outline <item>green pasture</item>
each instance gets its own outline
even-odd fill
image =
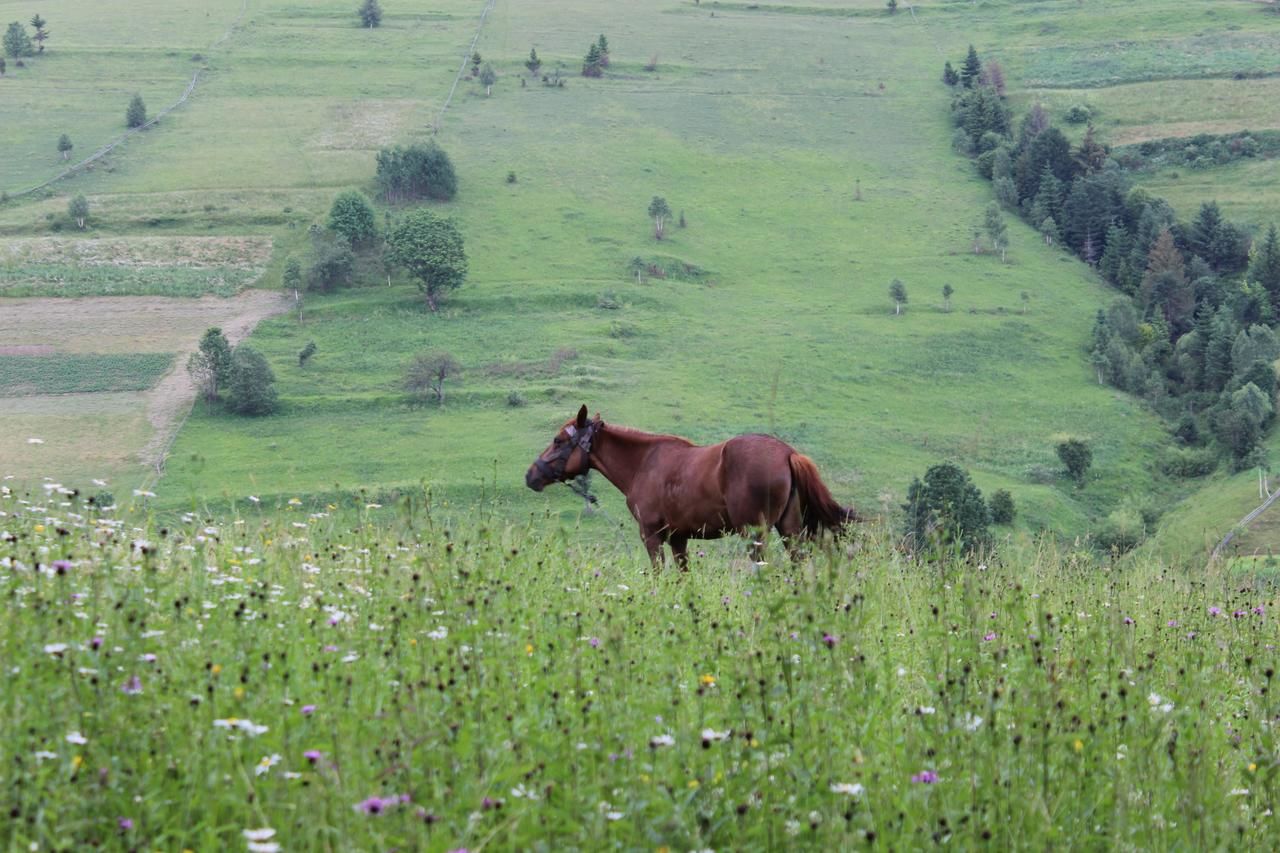
[[[67,354],[14,356],[0,355],[0,396],[22,396],[36,394],[50,394],[144,390],[153,386],[172,364],[174,355],[167,353],[118,353],[114,354]]]
[[[1275,590],[1214,571],[1191,578],[1153,562],[1113,573],[1086,552],[1037,545],[993,561],[910,562],[876,531],[795,564],[774,553],[765,566],[715,556],[695,559],[690,573],[654,572],[619,547],[583,545],[579,532],[540,518],[515,526],[415,498],[414,508],[371,505],[352,521],[304,509],[178,518],[162,527],[144,515],[104,516],[78,498],[1,491],[0,586],[13,600],[1,628],[0,758],[7,819],[0,824],[4,848],[244,849],[247,841],[290,849],[666,849],[1059,848],[1087,838],[1108,849],[1268,848],[1280,795],[1273,713]]]
[[[1161,2],[1103,9],[1097,3],[936,3],[889,16],[880,3],[644,3],[621,6],[559,0],[554,7],[497,2],[476,47],[500,74],[492,95],[464,78],[437,136],[457,164],[461,193],[440,211],[457,218],[466,236],[472,274],[440,316],[428,316],[407,280],[309,299],[304,324],[284,316],[264,324],[251,340],[274,364],[284,402],[279,416],[241,421],[198,406],[176,444],[158,491],[172,505],[402,487],[424,481],[460,498],[497,492],[509,511],[577,509],[567,493],[525,494],[520,474],[557,424],[583,401],[612,421],[712,441],[746,430],[773,430],[816,458],[839,495],[875,512],[893,512],[913,475],[946,458],[967,466],[983,489],[1010,488],[1020,505],[1018,528],[1078,534],[1119,504],[1166,510],[1189,489],[1155,473],[1165,429],[1142,404],[1094,384],[1083,351],[1092,314],[1112,296],[1086,269],[1011,220],[1010,263],[969,251],[991,190],[952,152],[941,61],[959,62],[969,43],[1004,64],[1015,106],[1042,96],[1055,117],[1078,99],[1097,106],[1102,130],[1190,120],[1199,95],[1161,95],[1134,82],[1189,77],[1223,104],[1211,118],[1229,123],[1263,103],[1272,80],[1218,80],[1271,55],[1276,31],[1257,3]],[[87,193],[94,234],[274,234],[278,250],[263,285],[275,283],[286,255],[306,253],[305,226],[323,219],[332,195],[350,185],[370,190],[376,148],[429,135],[484,4],[455,2],[390,9],[379,30],[360,30],[345,2],[304,6],[261,0],[226,41],[211,45],[239,11],[228,2],[220,23],[190,30],[209,71],[193,99],[159,127],[133,139],[103,165],[58,187],[57,196],[0,207],[0,234],[48,234],[65,215],[65,192]],[[443,409],[411,403],[398,386],[405,365],[419,350],[451,350],[465,368]],[[1069,434],[1092,442],[1095,472],[1082,490],[1064,482],[1052,446]],[[626,265],[635,256],[685,261],[709,272],[703,279],[634,281]],[[644,210],[652,195],[664,195],[690,225],[654,242]],[[610,36],[612,67],[603,81],[575,76],[586,46],[602,31]],[[1248,185],[1228,174],[1214,193],[1229,214],[1266,222],[1266,201],[1244,216]],[[537,46],[545,71],[563,67],[565,88],[520,83],[529,47]],[[90,62],[92,43],[69,32],[61,63]],[[911,303],[895,318],[886,288],[894,277],[906,282]],[[23,181],[46,174],[31,158],[18,158]],[[311,339],[320,351],[304,370],[295,355]],[[70,3],[87,21],[111,8]],[[944,282],[956,289],[951,313],[940,310]],[[41,57],[16,84],[37,87]],[[1168,114],[1122,115],[1157,101]],[[1197,190],[1170,199],[1181,209],[1198,203]],[[615,494],[602,486],[610,513],[623,513]],[[602,295],[624,307],[598,308]]]
[[[950,153],[945,90],[936,83],[928,31],[905,16],[829,20],[794,14],[656,14],[653,6],[622,10],[565,4],[578,36],[534,8],[497,5],[477,47],[503,74],[491,98],[464,82],[440,137],[460,170],[460,197],[444,209],[463,225],[472,262],[471,278],[438,318],[429,316],[406,282],[311,300],[304,325],[283,316],[261,327],[253,341],[275,364],[284,403],[282,414],[258,423],[197,410],[175,446],[160,491],[177,502],[429,482],[470,495],[487,479],[519,506],[576,506],[570,497],[523,495],[522,470],[571,410],[584,401],[613,421],[713,442],[745,430],[775,431],[818,459],[839,493],[879,512],[896,508],[911,477],[939,459],[960,459],[984,487],[1013,489],[1026,527],[1083,531],[1090,517],[1120,500],[1135,480],[1162,491],[1144,462],[1164,439],[1156,421],[1139,406],[1091,383],[1079,352],[1094,310],[1108,295],[1074,263],[1016,226],[1011,264],[970,253],[970,231],[985,204],[986,186]],[[527,44],[537,44],[546,68],[573,55],[597,31],[646,34],[612,37],[614,74],[601,82],[572,78],[564,90],[517,83]],[[412,354],[434,347],[452,351],[465,368],[444,409],[410,406],[398,384]],[[1096,446],[1098,478],[1081,492],[1064,485],[1052,447],[1062,434],[1081,434]],[[659,255],[685,260],[712,272],[704,281],[649,280],[637,285],[626,269],[630,258]],[[652,239],[643,208],[660,193],[691,223],[659,244]],[[552,375],[504,372],[502,365],[539,365],[564,348],[579,353]],[[905,280],[912,300],[905,315],[894,318],[886,287],[895,276]],[[297,368],[296,353],[311,339],[320,351],[305,369]],[[957,292],[952,313],[942,313],[940,288],[949,281]],[[624,303],[619,311],[596,307],[605,292]],[[658,72],[638,68],[656,51]],[[741,45],[760,44],[744,64]],[[507,407],[513,390],[529,405]]]

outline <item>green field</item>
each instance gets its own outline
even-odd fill
[[[0,657],[7,661],[0,701],[0,758],[7,819],[0,824],[0,843],[9,848],[238,849],[249,830],[266,830],[283,849],[804,849],[918,848],[934,845],[1020,849],[1097,845],[1141,849],[1266,848],[1280,797],[1273,713],[1275,589],[1253,589],[1217,572],[1191,579],[1153,564],[1113,573],[1087,553],[1044,546],[1008,554],[1008,562],[910,563],[876,532],[800,564],[695,559],[691,574],[653,573],[615,546],[591,547],[539,519],[515,528],[417,500],[408,527],[398,506],[364,509],[354,524],[302,510],[188,519],[159,528],[142,516],[105,519],[78,501],[61,510],[23,504],[24,496],[1,493],[0,588],[15,600],[0,632]]]
[[[614,421],[711,441],[750,430],[774,431],[818,459],[837,493],[875,512],[893,514],[911,477],[944,458],[965,464],[983,489],[1010,488],[1020,507],[1018,530],[1079,534],[1121,504],[1159,513],[1189,491],[1155,472],[1166,431],[1143,404],[1092,383],[1083,348],[1094,310],[1113,298],[1088,270],[1014,222],[1009,264],[968,250],[990,190],[949,147],[948,90],[938,82],[942,59],[960,60],[969,42],[1004,63],[1015,108],[1042,97],[1055,115],[1080,99],[1096,107],[1104,131],[1191,122],[1206,90],[1225,129],[1244,115],[1268,124],[1270,79],[1224,80],[1237,72],[1267,73],[1278,36],[1265,10],[1252,3],[1159,2],[1101,13],[1091,3],[942,3],[889,16],[880,3],[641,3],[623,9],[565,0],[554,8],[496,2],[475,46],[501,75],[491,97],[471,79],[462,80],[437,135],[459,169],[461,193],[444,209],[465,231],[472,274],[441,316],[428,316],[407,280],[311,299],[304,325],[283,316],[264,325],[252,340],[273,361],[283,398],[282,414],[255,422],[197,408],[175,445],[159,493],[170,505],[313,494],[318,501],[354,488],[393,490],[424,481],[462,501],[495,491],[509,513],[577,506],[560,491],[541,498],[524,493],[519,475],[555,425],[582,401]],[[54,197],[0,207],[0,234],[45,235],[65,226],[65,192],[90,196],[92,236],[269,234],[276,247],[262,284],[271,286],[339,188],[370,187],[376,148],[430,134],[484,4],[456,2],[391,9],[379,30],[359,30],[346,3],[297,6],[266,0],[239,5],[159,12],[154,30],[123,38],[116,9],[69,2],[56,20],[76,18],[22,74],[4,82],[34,104],[100,61],[103,42],[113,42],[121,92],[168,80],[146,62],[167,63],[175,98],[190,64],[209,67],[191,101],[91,170],[57,186]],[[413,405],[399,388],[404,365],[422,349],[448,348],[465,368],[444,409]],[[1176,179],[1154,175],[1150,184],[1186,210],[1211,188],[1229,214],[1265,222],[1275,207],[1247,190],[1262,174],[1226,174],[1177,194]],[[59,167],[34,155],[52,128],[6,123],[0,141],[31,155],[7,160],[5,185],[36,184]],[[1094,478],[1079,491],[1063,479],[1052,447],[1067,434],[1094,444]],[[709,271],[702,279],[633,281],[626,264],[634,257],[676,259]],[[655,243],[643,211],[655,193],[687,216],[688,226]],[[75,139],[106,141],[117,111],[59,113]],[[602,81],[575,76],[585,44],[608,32],[614,65]],[[564,89],[519,83],[529,47],[569,74]],[[153,275],[174,293],[196,292],[203,272],[119,271],[137,281]],[[905,315],[893,317],[887,284],[904,280],[911,298]],[[295,355],[310,340],[320,352],[304,370]],[[942,284],[955,287],[954,312],[941,311]],[[84,104],[106,102],[107,90],[84,88]],[[606,509],[625,512],[606,488]],[[42,289],[29,271],[24,294]]]
[[[144,390],[153,386],[172,365],[174,355],[165,353],[104,354],[70,354],[11,356],[0,355],[0,396],[26,396],[36,394],[53,394]]]

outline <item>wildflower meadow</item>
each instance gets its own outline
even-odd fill
[[[1194,576],[1156,564],[1109,567],[1090,554],[1050,548],[989,560],[913,562],[882,531],[865,529],[796,563],[773,551],[765,565],[746,561],[733,541],[710,547],[687,574],[660,570],[617,544],[588,544],[544,518],[519,527],[479,518],[449,520],[372,505],[348,512],[297,505],[227,517],[116,515],[52,486],[0,498],[0,848],[20,850],[125,849],[201,850],[720,849],[974,848],[1267,848],[1275,841],[1280,769],[1277,735],[1275,591],[1211,572]]]

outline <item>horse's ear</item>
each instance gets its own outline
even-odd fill
[[[588,408],[583,404],[577,414],[576,425],[578,429],[586,428],[588,416]]]

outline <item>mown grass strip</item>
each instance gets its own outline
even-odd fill
[[[23,396],[50,394],[145,390],[155,385],[174,361],[173,353],[120,353],[116,354],[67,354],[16,356],[0,356],[0,396]]]

